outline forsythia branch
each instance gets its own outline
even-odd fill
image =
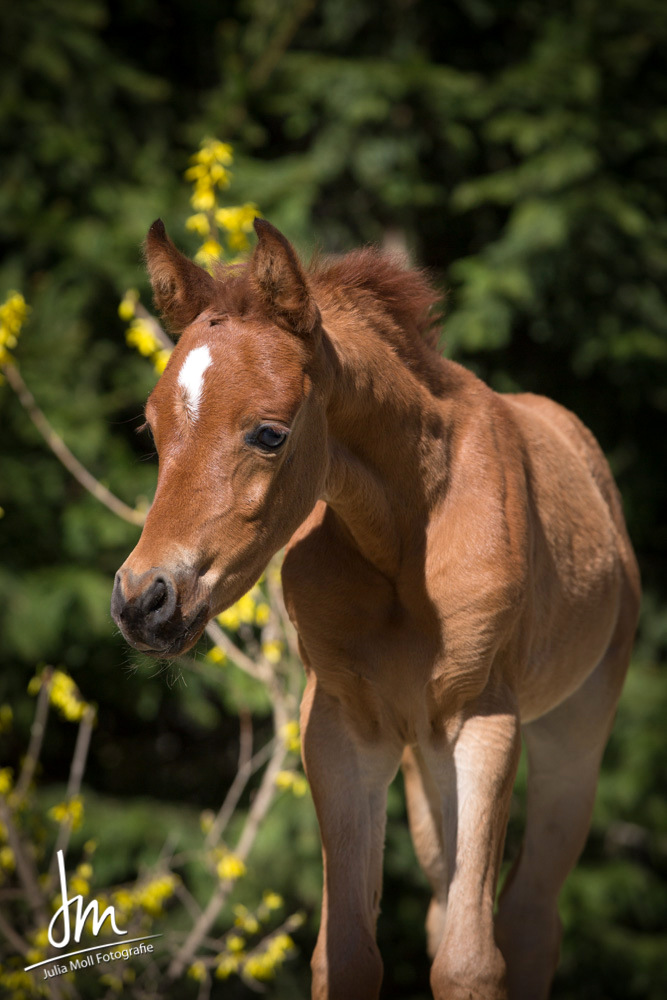
[[[3,373],[22,405],[48,445],[61,462],[83,487],[115,514],[127,521],[138,526],[143,525],[145,518],[144,513],[128,506],[113,494],[89,472],[73,454],[61,438],[55,431],[39,407],[15,365],[9,364],[3,366]]]

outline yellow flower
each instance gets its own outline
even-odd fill
[[[306,779],[303,775],[295,775],[295,777],[292,786],[292,792],[297,797],[304,797],[308,792],[308,783]]]
[[[31,679],[27,687],[27,691],[31,696],[35,696],[41,688],[42,684],[42,675],[37,675]]]
[[[69,884],[75,895],[87,896],[91,886],[87,880],[75,874],[75,875],[70,878]]]
[[[206,213],[200,212],[189,217],[186,221],[186,227],[188,230],[196,232],[200,236],[205,237],[210,234],[210,221]]]
[[[202,163],[196,163],[196,164],[188,168],[185,172],[184,176],[187,181],[192,182],[197,182],[207,177],[208,173],[208,168],[206,164]]]
[[[207,978],[206,968],[203,962],[197,961],[188,968],[188,976],[196,981],[201,982]]]
[[[198,211],[206,212],[213,209],[215,205],[215,195],[212,186],[205,182],[198,182],[194,192],[191,198],[191,206]]]
[[[283,770],[278,773],[275,780],[277,787],[284,790],[291,790],[296,797],[301,797],[305,796],[308,790],[308,784],[304,776],[292,771]]]
[[[215,162],[210,165],[208,175],[212,184],[221,188],[229,186],[230,180],[230,173],[219,163]]]
[[[229,951],[235,954],[240,954],[245,949],[245,939],[237,934],[231,934],[227,939],[226,944]]]
[[[254,221],[256,217],[261,217],[259,210],[254,203],[245,203],[244,205],[238,206],[222,207],[216,210],[215,215],[215,220],[218,224],[231,232],[238,231],[242,231],[248,233],[252,231]]]
[[[287,749],[291,752],[299,753],[301,748],[300,731],[299,721],[293,720],[282,727],[281,735]]]
[[[252,935],[257,933],[260,929],[260,924],[256,916],[249,911],[246,906],[241,904],[234,907],[234,912],[235,916],[234,925],[246,933]]]
[[[218,877],[222,880],[235,880],[244,876],[247,870],[243,861],[231,853],[227,853],[219,861],[216,867]]]
[[[231,146],[217,140],[207,139],[201,145],[200,149],[191,159],[192,165],[185,171],[185,179],[195,185],[191,199],[191,203],[197,214],[188,221],[188,227],[204,236],[210,233],[210,221],[205,215],[216,208],[216,198],[215,189],[223,189],[229,186],[232,177],[228,169],[233,159]]]
[[[217,616],[217,620],[220,625],[229,630],[234,632],[237,631],[241,623],[240,617],[237,604],[230,607]]]
[[[221,957],[220,961],[216,968],[215,974],[217,978],[224,979],[237,972],[239,967],[239,958],[234,955],[226,955]]]
[[[120,888],[113,893],[112,897],[115,907],[127,914],[131,913],[135,907],[135,901],[133,895],[128,889]]]
[[[59,669],[54,669],[51,679],[50,701],[59,711],[63,717],[69,721],[80,721],[89,707],[88,703],[84,701],[74,680],[66,673]]]
[[[262,951],[249,956],[244,965],[244,972],[253,978],[259,980],[267,980],[273,978],[277,970],[295,950],[295,946],[289,935],[282,933],[269,940],[266,948]]]
[[[139,295],[137,289],[128,289],[118,307],[118,313],[121,319],[128,322],[134,318],[137,304],[139,299]]]
[[[252,956],[244,963],[244,972],[251,977],[260,981],[266,981],[274,978],[276,970],[276,963],[267,952]]]
[[[49,943],[48,932],[47,928],[41,928],[32,935],[32,941],[36,948],[45,949]]]
[[[268,890],[263,893],[263,904],[270,910],[275,910],[279,909],[284,905],[282,897],[278,893]]]
[[[7,990],[6,995],[14,998],[14,1000],[35,996],[34,984],[30,974],[22,970],[3,970],[0,976],[0,984]]]
[[[10,292],[6,300],[0,307],[0,366],[13,361],[9,351],[16,347],[19,333],[31,308],[26,303],[23,295],[17,292]]]
[[[136,888],[133,894],[134,902],[152,916],[161,916],[164,912],[164,903],[172,896],[179,881],[178,876],[172,873],[165,873]]]
[[[264,627],[270,621],[271,615],[271,609],[268,603],[262,601],[257,606],[255,614],[255,623],[260,627]]]
[[[144,356],[149,357],[160,349],[160,343],[154,333],[148,321],[141,318],[136,318],[132,322],[126,333],[126,341],[129,346],[134,347]]]
[[[49,817],[53,819],[60,824],[70,822],[72,830],[77,830],[82,826],[84,812],[83,801],[80,796],[75,796],[67,802],[63,802],[55,805],[48,812]]]
[[[272,639],[274,640],[268,640],[262,643],[262,652],[265,658],[272,664],[278,664],[282,658],[283,644],[278,640]]]
[[[12,787],[12,782],[13,770],[11,767],[0,769],[0,795],[7,796]]]
[[[223,249],[221,245],[217,240],[210,238],[201,246],[195,257],[195,261],[196,261],[206,264],[210,259],[219,260],[223,253]]]
[[[271,954],[276,957],[282,959],[295,951],[295,946],[293,941],[288,934],[282,933],[273,938],[270,942],[268,949]]]
[[[15,861],[14,854],[10,847],[6,846],[0,848],[0,869],[7,871],[13,871],[15,867]]]
[[[255,620],[256,603],[253,596],[252,592],[248,592],[239,599],[237,605],[240,621],[245,624],[253,624]]]
[[[225,663],[227,658],[225,652],[218,646],[213,646],[206,654],[206,658],[212,662],[221,665]]]
[[[202,152],[205,157],[211,156],[219,163],[228,166],[233,162],[232,146],[217,140],[208,140]]]
[[[154,353],[152,357],[153,366],[157,374],[162,374],[166,366],[171,354],[171,349],[163,348]]]
[[[227,241],[230,250],[238,253],[242,253],[247,250],[250,245],[250,242],[246,234],[240,231],[237,231],[229,234]]]

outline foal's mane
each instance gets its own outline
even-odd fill
[[[389,343],[397,354],[411,370],[422,377],[434,392],[442,388],[442,362],[438,347],[441,297],[432,286],[423,270],[407,267],[394,255],[372,245],[340,256],[315,256],[306,271],[315,300],[323,311],[349,319],[350,312],[355,309],[361,314],[367,325]],[[218,271],[218,293],[215,305],[225,314],[247,316],[255,313],[259,307],[250,278],[250,267],[245,263],[220,267]]]
[[[424,272],[418,269],[407,269],[396,256],[371,246],[336,257],[315,258],[308,270],[318,293],[315,298],[325,297],[334,303],[344,289],[349,295],[355,293],[363,299],[370,298],[387,311],[399,329],[412,337],[417,337],[432,348],[437,350],[438,335],[436,329],[439,318],[435,311],[440,298],[431,285]]]

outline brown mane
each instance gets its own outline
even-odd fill
[[[412,339],[419,338],[433,349],[437,351],[438,335],[437,328],[440,318],[436,310],[440,297],[432,287],[425,273],[417,269],[407,269],[395,256],[370,245],[340,257],[326,258],[312,262],[310,273],[317,292],[335,301],[343,290],[365,296],[369,295],[384,306],[398,328]]]
[[[323,257],[315,255],[307,271],[316,302],[323,311],[338,313],[361,307],[371,319],[371,327],[392,345],[398,356],[436,392],[442,388],[442,372],[438,344],[441,319],[440,297],[422,270],[407,268],[393,255],[372,245],[340,256]],[[220,265],[216,271],[216,309],[222,315],[237,315],[245,318],[256,317],[261,307],[251,280],[249,264]]]

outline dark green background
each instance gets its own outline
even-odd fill
[[[152,493],[156,470],[135,430],[153,377],[149,365],[126,348],[116,304],[128,286],[140,286],[149,303],[139,248],[149,224],[160,215],[181,247],[194,253],[195,239],[184,229],[189,192],[181,177],[201,139],[208,134],[232,143],[236,157],[230,203],[252,200],[307,255],[316,247],[339,252],[370,240],[401,239],[447,295],[442,348],[502,390],[542,391],[575,410],[599,437],[617,476],[647,591],[636,657],[608,752],[589,846],[563,897],[564,949],[553,997],[589,1000],[658,1000],[667,994],[667,805],[665,801],[667,466],[667,6],[660,0],[384,2],[365,0],[198,0],[26,0],[2,6],[0,38],[0,297],[18,287],[33,307],[17,353],[24,376],[57,429],[91,471],[130,504]],[[14,706],[17,727],[2,745],[9,764],[23,752],[34,705],[24,690],[40,663],[63,664],[100,709],[87,772],[87,833],[101,836],[99,879],[123,879],[156,853],[170,828],[195,838],[198,812],[218,805],[235,769],[237,727],[224,692],[193,677],[172,686],[127,652],[107,613],[112,576],[138,535],[84,493],[51,456],[6,385],[0,389],[0,547],[0,699]],[[261,837],[247,894],[269,884],[313,915],[298,939],[302,952],[270,995],[304,996],[319,896],[318,841],[309,806],[284,797]],[[428,984],[422,926],[428,896],[408,842],[399,787],[391,795],[384,910],[378,931],[387,963],[384,997],[425,998]],[[72,754],[73,729],[64,723],[51,726],[41,782],[47,798],[56,798]],[[507,838],[509,856],[519,846],[520,795]],[[244,987],[226,983],[224,997],[249,995]]]

